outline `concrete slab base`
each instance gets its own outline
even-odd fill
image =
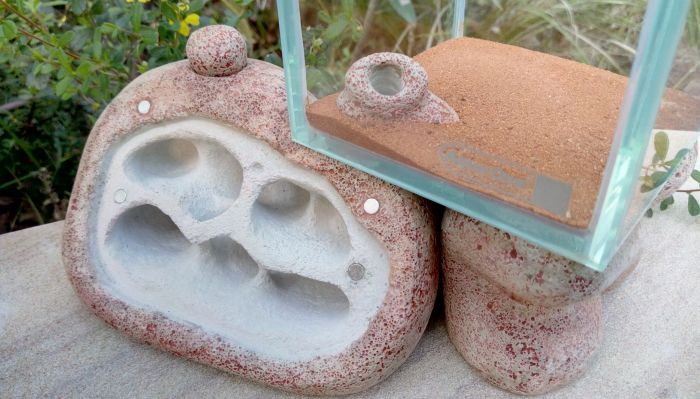
[[[185,360],[132,341],[98,319],[80,302],[69,283],[60,259],[61,222],[0,236],[0,398],[36,397],[107,398],[128,397],[293,398],[298,396],[271,389],[190,361]],[[588,371],[572,384],[542,397],[551,398],[700,398],[700,218],[690,218],[684,208],[685,200],[679,196],[674,207],[645,221],[641,233],[647,249],[641,263],[624,284],[604,297],[604,340]],[[404,365],[383,383],[351,397],[362,398],[505,398],[518,397],[491,386],[467,365],[451,344],[445,330],[442,308],[438,307],[422,340]]]

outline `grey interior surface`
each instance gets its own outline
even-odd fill
[[[200,118],[189,118],[148,126],[112,145],[102,165],[96,189],[97,197],[90,205],[90,251],[100,285],[132,306],[164,314],[176,321],[195,325],[259,355],[277,360],[299,361],[342,352],[364,333],[371,318],[381,307],[389,285],[389,259],[387,249],[358,222],[334,187],[323,177],[288,160],[265,143],[231,127]],[[352,264],[361,264],[368,272],[354,280],[347,271]]]

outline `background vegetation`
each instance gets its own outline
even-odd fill
[[[236,27],[247,37],[250,57],[281,64],[276,11],[272,0],[44,0],[0,0],[0,233],[63,218],[82,148],[93,123],[103,108],[130,81],[140,74],[166,63],[183,58],[186,39],[192,29],[220,22]],[[646,0],[471,0],[466,28],[469,35],[544,51],[625,74],[629,72]],[[413,55],[449,36],[451,16],[450,0],[342,0],[338,1],[302,0],[302,7],[309,89],[320,96],[338,90],[346,67],[361,55],[375,51],[396,51]],[[670,82],[672,86],[700,95],[700,0],[694,0],[685,38]]]

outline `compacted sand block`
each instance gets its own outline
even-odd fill
[[[470,38],[449,40],[414,57],[427,73],[429,90],[453,109],[459,117],[458,122],[438,124],[401,119],[361,118],[348,116],[339,109],[337,95],[328,96],[308,105],[307,116],[314,127],[454,183],[527,209],[577,228],[587,228],[591,218],[628,78],[601,69],[518,47]],[[700,122],[700,101],[682,93],[668,90],[656,124],[657,129],[695,130]],[[533,196],[538,175],[543,176],[570,188],[570,202],[559,209],[548,209],[539,205]],[[464,162],[485,166],[491,173],[473,165],[465,167]],[[410,81],[400,83],[410,88],[415,85]]]

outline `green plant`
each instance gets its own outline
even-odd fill
[[[184,58],[185,42],[192,28],[216,23],[227,23],[243,31],[249,40],[249,50],[252,57],[279,61],[276,29],[277,23],[274,9],[253,0],[193,1],[149,0],[0,0],[0,232],[16,229],[63,218],[81,151],[86,137],[100,112],[123,87],[140,74],[166,63]]]
[[[682,149],[677,152],[673,158],[668,159],[668,154],[670,145],[670,141],[667,133],[663,131],[659,131],[654,136],[654,154],[649,165],[644,166],[642,176],[639,177],[641,182],[640,189],[641,193],[649,192],[657,188],[666,182],[672,172],[673,173],[683,159],[688,153],[689,149]],[[700,215],[700,206],[694,194],[700,192],[700,170],[692,170],[690,178],[699,184],[698,189],[680,189],[675,192],[678,193],[687,194],[687,205],[688,213],[692,216],[696,216]],[[667,210],[675,201],[673,194],[660,201],[659,207],[661,211]],[[653,211],[651,208],[646,211],[646,217],[653,217]]]
[[[299,6],[302,12],[303,40],[305,48],[307,72],[307,88],[316,95],[323,96],[335,92],[342,87],[345,72],[353,62],[364,55],[380,51],[400,52],[412,56],[449,37],[452,5],[450,0],[426,1],[402,1],[398,0],[382,1],[377,0],[361,1],[346,0],[334,2],[319,0],[302,0]]]
[[[700,215],[700,204],[697,199],[694,195],[696,193],[700,193],[700,170],[695,169],[691,173],[691,178],[694,182],[698,183],[698,188],[686,189],[678,189],[675,193],[687,194],[687,207],[688,213],[692,216],[696,216]],[[660,204],[660,210],[663,211],[667,209],[675,203],[674,196],[672,195],[663,200]],[[648,214],[651,216],[651,212]]]
[[[0,230],[24,227],[36,223],[42,223],[63,218],[72,183],[72,178],[75,174],[84,140],[84,135],[74,133],[84,131],[91,123],[89,119],[90,111],[76,100],[54,101],[50,98],[42,97],[0,114]],[[17,79],[7,79],[7,72],[0,70],[2,82],[1,92]]]
[[[98,114],[122,88],[141,73],[169,62],[182,59],[187,35],[196,27],[219,23],[235,26],[248,40],[249,56],[281,65],[276,12],[270,0],[0,0],[0,199],[0,232],[62,218],[83,143]],[[470,0],[466,27],[467,35],[532,48],[623,73],[629,71],[646,0]],[[414,55],[450,36],[452,0],[337,0],[301,0],[303,33],[306,56],[308,89],[316,95],[323,95],[336,91],[342,86],[344,73],[353,61],[366,54],[378,51],[393,51]],[[683,89],[700,76],[700,0],[693,0],[686,36],[679,52],[682,58],[672,76],[672,87]]]
[[[470,36],[516,45],[552,54],[627,75],[635,55],[635,48],[647,4],[646,0],[472,0],[470,4],[470,17],[467,22],[467,29]],[[686,33],[680,47],[669,86],[683,90],[693,77],[697,78],[700,66],[700,0],[693,0],[686,28]]]
[[[472,4],[474,18],[470,20],[467,28],[472,36],[502,42],[542,51],[624,74],[628,72],[634,56],[634,47],[641,25],[647,1],[635,0],[537,0],[533,1],[515,0],[475,0]]]

